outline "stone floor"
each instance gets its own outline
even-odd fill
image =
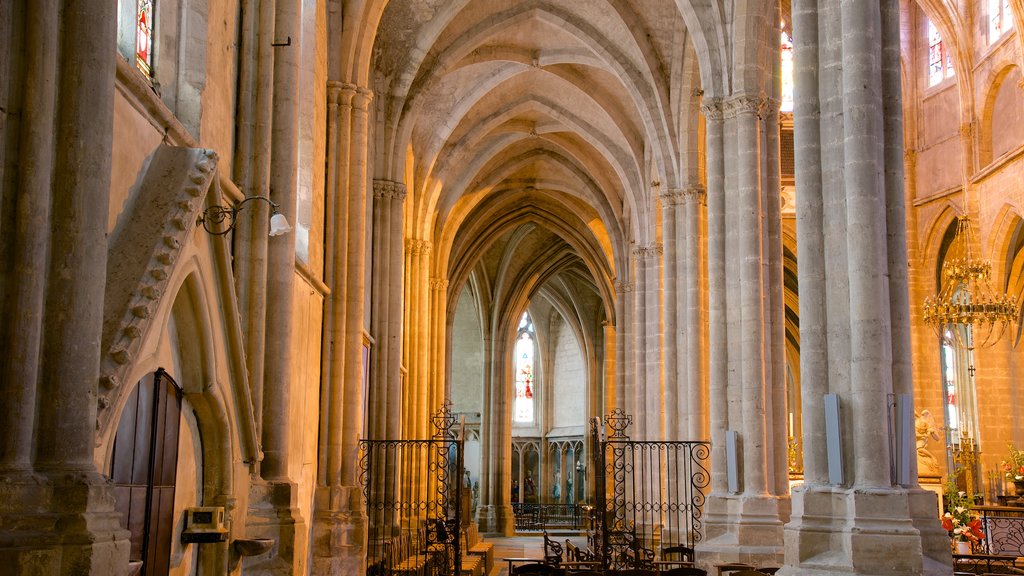
[[[488,576],[508,576],[508,564],[501,559],[511,557],[534,558],[542,559],[543,555],[543,536],[529,536],[497,537],[487,536],[483,540],[494,544],[494,550],[495,566]],[[567,537],[575,546],[586,547],[586,537],[577,535],[565,535],[553,534],[549,536],[563,545]]]

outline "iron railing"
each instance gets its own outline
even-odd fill
[[[557,528],[566,529],[582,529],[584,525],[584,518],[581,506],[577,504],[543,503],[512,503],[515,522],[515,530],[521,532],[531,532]]]
[[[658,551],[683,547],[691,549],[703,538],[703,509],[706,490],[710,482],[709,465],[710,443],[694,441],[632,441],[624,432],[633,419],[617,408],[604,421],[612,430],[606,439],[604,435],[604,426],[597,418],[592,423],[592,455],[595,474],[594,510],[588,537],[598,559],[609,569],[650,568]]]
[[[973,508],[981,514],[982,529],[985,535],[980,544],[980,549],[975,552],[996,555],[1011,555],[1015,557],[1024,556],[1024,508],[1005,506],[977,506]]]
[[[422,440],[363,440],[360,444],[359,474],[366,505],[368,525],[367,574],[378,576],[402,575],[437,576],[454,574],[460,560],[461,506],[462,492],[463,442],[455,437],[447,404],[441,408],[434,420],[436,432],[434,438]]]

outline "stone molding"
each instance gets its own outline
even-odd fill
[[[432,245],[430,241],[417,239],[406,239],[406,248],[411,256],[429,255],[432,249]]]
[[[663,254],[663,250],[662,245],[658,243],[655,243],[647,246],[642,246],[634,248],[633,252],[634,256],[638,259],[655,258]]]
[[[404,202],[406,195],[406,186],[402,183],[388,180],[378,179],[373,180],[373,193],[375,199],[387,199],[391,200],[396,199]]]
[[[122,215],[109,243],[106,277],[107,289],[105,296],[98,415],[102,426],[110,416],[106,409],[117,392],[141,344],[142,336],[152,323],[153,316],[166,289],[171,274],[204,206],[202,201],[214,177],[218,156],[213,150],[170,146],[165,144],[158,149],[128,210]]]
[[[439,291],[447,289],[448,285],[448,279],[444,278],[430,278],[430,287],[432,290]]]

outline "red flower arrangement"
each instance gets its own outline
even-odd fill
[[[980,518],[972,510],[972,503],[966,492],[957,490],[953,482],[948,482],[946,493],[946,502],[947,510],[941,519],[943,529],[947,531],[953,542],[966,542],[973,543],[981,541],[985,536]]]

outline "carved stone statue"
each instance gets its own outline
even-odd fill
[[[940,476],[939,464],[934,455],[928,450],[927,446],[930,439],[938,441],[941,437],[929,410],[925,409],[920,412],[915,412],[915,429],[918,465],[918,476]]]

